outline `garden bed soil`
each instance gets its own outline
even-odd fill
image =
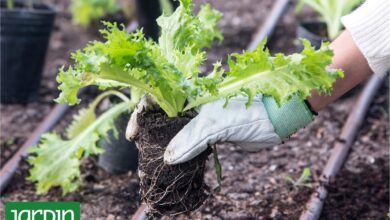
[[[221,191],[213,193],[203,206],[191,214],[176,216],[171,219],[295,219],[302,212],[311,193],[311,188],[302,187],[294,189],[285,182],[285,176],[299,177],[305,167],[311,168],[313,182],[317,181],[342,127],[356,100],[352,97],[332,104],[318,115],[313,123],[302,129],[287,142],[271,149],[264,149],[257,153],[247,153],[238,146],[227,144],[218,146],[219,158],[221,162],[223,179]],[[385,219],[389,204],[388,198],[389,192],[389,134],[390,136],[388,109],[389,91],[388,78],[381,88],[370,107],[368,114],[347,161],[339,177],[334,180],[334,188],[330,189],[329,199],[325,205],[322,219],[347,219],[346,214],[353,219]],[[79,192],[70,194],[63,199],[58,189],[52,189],[48,195],[40,196],[35,195],[34,186],[25,180],[28,167],[25,163],[19,170],[10,186],[1,197],[2,203],[9,201],[33,201],[44,200],[55,201],[62,200],[81,201],[82,219],[128,219],[139,204],[138,195],[138,178],[132,173],[120,176],[110,176],[96,166],[96,159],[92,157],[82,163],[82,176],[83,184]],[[231,29],[241,29],[241,25],[253,23],[251,15],[259,16],[254,8],[258,1],[230,1],[212,1],[222,8],[229,6],[232,11],[249,6],[251,13],[237,12],[237,16],[245,19],[240,24],[232,23],[235,17],[228,17],[222,29],[227,32],[232,31],[243,35],[236,34],[233,41],[227,35],[224,39],[234,45],[217,46],[216,50],[211,50],[213,56],[218,57],[227,50],[235,51],[240,50],[247,45],[246,37],[252,35],[240,30],[229,30],[228,24],[232,25]],[[279,25],[270,44],[272,51],[292,52],[296,49],[292,41],[297,23],[291,5]],[[205,182],[212,188],[218,185],[212,161],[207,164]],[[2,127],[16,125],[2,123]],[[1,205],[0,212],[4,212]]]

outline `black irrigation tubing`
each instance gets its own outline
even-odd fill
[[[334,178],[343,165],[349,155],[350,149],[364,120],[369,106],[384,79],[374,74],[370,79],[359,96],[359,98],[342,129],[341,133],[335,145],[331,155],[320,177],[320,185],[312,194],[310,199],[306,205],[306,208],[300,216],[300,220],[315,220],[319,219],[322,209],[324,203],[328,194],[327,187]]]
[[[69,108],[69,106],[64,104],[56,104],[49,113],[38,126],[24,143],[18,150],[6,163],[0,170],[0,194],[7,187],[18,168],[21,158],[27,156],[27,149],[32,146],[38,143],[42,135],[43,134],[51,130],[64,115]],[[138,23],[135,19],[127,26],[126,30],[129,32],[135,31],[138,27]],[[87,88],[80,90],[79,94],[83,93]]]
[[[268,15],[266,20],[264,22],[258,29],[253,36],[252,39],[247,48],[249,50],[255,50],[259,43],[263,41],[266,37],[271,36],[278,22],[282,16],[288,5],[289,1],[290,0],[277,0],[274,4],[269,15]],[[146,218],[147,207],[145,204],[141,204],[141,206],[137,209],[136,213],[132,216],[131,220],[145,220]]]

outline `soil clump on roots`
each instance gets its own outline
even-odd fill
[[[173,215],[181,213],[186,213],[194,210],[201,206],[208,196],[210,191],[208,186],[204,182],[205,163],[211,151],[210,148],[190,161],[176,165],[168,165],[164,163],[163,158],[164,152],[171,139],[191,120],[192,116],[169,118],[161,109],[138,113],[137,122],[140,130],[138,136],[135,141],[139,150],[139,171],[141,192],[142,200],[146,202],[149,207],[149,217],[161,215]]]

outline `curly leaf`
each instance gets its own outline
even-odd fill
[[[297,95],[302,100],[309,96],[313,90],[325,93],[330,93],[333,84],[337,78],[343,76],[343,71],[331,69],[327,67],[331,63],[333,52],[325,42],[319,50],[314,50],[308,40],[303,41],[305,48],[300,54],[298,53],[287,56],[282,54],[278,54],[274,57],[270,55],[268,50],[264,49],[265,41],[263,41],[255,51],[247,51],[241,54],[234,54],[230,57],[228,62],[230,69],[223,81],[217,86],[218,95],[209,95],[201,97],[189,102],[184,111],[205,103],[213,101],[220,98],[228,98],[240,94],[246,94],[249,98],[249,105],[254,95],[260,93],[273,97],[279,105],[290,99],[293,95]]]
[[[73,116],[73,120],[72,122],[66,130],[66,137],[70,139],[74,138],[79,134],[86,128],[92,124],[96,119],[96,115],[94,111],[95,110],[93,106],[91,104],[89,107],[84,109],[80,109],[78,113],[77,114]]]
[[[214,10],[209,6],[203,6],[197,16],[191,14],[191,0],[182,1],[179,8],[170,16],[163,15],[158,19],[162,34],[158,44],[145,38],[141,30],[134,33],[127,33],[124,27],[105,22],[106,29],[101,31],[107,41],[103,42],[96,41],[91,43],[84,49],[71,55],[76,64],[66,70],[61,69],[57,78],[61,92],[56,101],[62,103],[76,104],[80,101],[77,96],[77,92],[80,88],[94,84],[103,90],[107,89],[133,87],[149,93],[169,116],[177,116],[181,112],[188,97],[195,96],[209,88],[214,89],[214,85],[210,85],[211,80],[203,80],[210,84],[206,86],[200,84],[198,79],[199,69],[205,58],[206,54],[200,50],[211,45],[213,40],[223,38],[217,27],[217,23],[222,14]]]
[[[109,130],[114,128],[114,119],[119,115],[124,112],[134,108],[135,104],[131,102],[122,102],[105,112],[92,123],[84,128],[78,135],[72,133],[73,138],[68,140],[64,140],[58,135],[53,133],[43,134],[41,142],[37,145],[32,147],[29,152],[30,154],[28,161],[32,167],[30,170],[30,175],[27,179],[36,183],[37,191],[39,193],[46,193],[51,187],[60,186],[64,195],[65,194],[77,190],[80,183],[80,158],[84,155],[100,154],[104,151],[96,145],[97,142],[100,138],[105,136]]]

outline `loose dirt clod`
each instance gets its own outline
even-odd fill
[[[140,153],[139,158],[139,171],[142,200],[148,204],[149,208],[149,216],[164,215],[173,215],[192,211],[200,207],[209,195],[209,188],[204,182],[205,163],[211,150],[207,150],[195,158],[188,162],[176,165],[168,165],[164,163],[163,157],[166,147],[172,138],[192,119],[188,116],[175,118],[170,118],[160,110],[151,110],[153,111],[143,112],[138,115],[137,123],[140,127],[139,135],[135,140]]]

